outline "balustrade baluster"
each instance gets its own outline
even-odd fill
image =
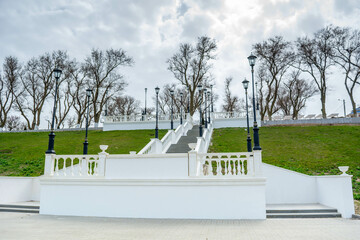
[[[56,161],[55,168],[55,172],[58,177],[59,173],[59,159],[54,160]]]

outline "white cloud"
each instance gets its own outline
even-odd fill
[[[198,36],[205,35],[215,38],[218,42],[218,53],[213,72],[216,79],[216,88],[222,95],[224,78],[231,75],[234,79],[234,93],[243,96],[241,82],[244,77],[251,78],[247,58],[254,43],[262,41],[277,34],[284,35],[286,39],[293,40],[302,35],[310,35],[316,30],[328,24],[355,27],[359,26],[359,6],[356,1],[324,0],[269,1],[265,0],[246,1],[226,0],[228,1],[216,0],[209,1],[185,0],[169,1],[165,0],[149,1],[112,0],[104,1],[77,1],[65,0],[61,1],[33,0],[23,1],[1,0],[0,5],[0,60],[9,55],[14,55],[25,61],[34,56],[57,49],[67,50],[70,56],[82,61],[92,48],[123,48],[135,59],[135,67],[122,69],[129,83],[127,93],[143,101],[143,88],[148,87],[150,97],[155,86],[174,81],[172,74],[167,69],[166,60],[174,54],[180,42],[195,42]],[[328,112],[335,111],[340,103],[337,98],[348,99],[342,81],[332,78],[330,84],[332,90],[328,97]],[[318,96],[308,106],[307,112],[321,112]]]

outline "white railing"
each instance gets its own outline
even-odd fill
[[[125,122],[137,122],[152,121],[156,121],[156,116],[154,115],[147,115],[136,114],[132,115],[128,115],[112,116],[107,116],[104,118],[104,122],[106,123]],[[171,120],[171,115],[159,115],[159,121],[167,121]],[[180,119],[180,114],[173,114],[173,120],[177,120]],[[183,114],[183,119],[185,119],[185,117]]]
[[[176,144],[182,136],[186,134],[193,126],[191,122],[187,121],[186,120],[185,124],[179,125],[175,131],[173,130],[169,130],[165,136],[160,140],[155,138],[150,141],[145,147],[138,152],[138,154],[157,154],[166,153],[166,152],[171,145],[172,144]]]
[[[104,151],[107,149],[107,145],[100,145],[103,151],[97,155],[65,155],[47,154],[45,158],[45,164],[44,175],[48,177],[89,177],[104,176],[105,162],[108,154]]]
[[[197,144],[195,148],[195,151],[199,153],[206,153],[210,144],[211,140],[211,138],[213,130],[213,125],[214,124],[210,123],[208,124],[208,128],[204,129],[202,137],[198,137],[197,140]]]
[[[212,115],[214,119],[220,119],[237,118],[246,118],[246,112],[214,112],[213,115]],[[249,117],[252,117],[252,112],[249,111]]]
[[[197,154],[197,171],[196,175],[204,177],[245,177],[243,176],[250,177],[256,176],[255,175],[254,157],[252,152],[240,152],[236,153],[213,153]]]

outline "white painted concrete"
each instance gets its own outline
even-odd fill
[[[136,121],[132,122],[104,122],[103,125],[103,131],[122,130],[132,130],[151,129],[155,129],[156,122],[154,121]],[[159,121],[158,126],[159,129],[170,129],[170,120],[161,120],[163,121]],[[174,129],[176,129],[180,124],[179,120],[173,121],[174,125]]]
[[[38,177],[6,177],[0,176],[0,203],[19,202],[29,201],[33,200],[38,202],[40,198],[40,185]]]
[[[262,169],[263,175],[267,178],[266,191],[266,204],[275,204],[298,203],[317,203],[316,184],[316,179],[307,175],[299,173],[282,168],[267,164],[263,163]]]
[[[355,212],[351,178],[353,176],[345,175],[338,176],[316,176],[317,182],[317,186],[318,192],[317,199],[318,197],[318,202],[331,207],[337,208],[340,213],[341,213],[343,218],[351,218]]]
[[[105,175],[107,179],[178,179],[188,178],[188,153],[179,154],[175,153],[173,154],[155,154],[133,155],[111,155],[107,158],[106,163]]]
[[[265,178],[221,179],[161,179],[137,179],[117,180],[101,179],[62,179],[42,178],[41,206],[40,213],[45,214],[83,216],[143,218],[225,219],[265,219]]]
[[[352,176],[348,175],[318,176],[310,176],[292,171],[267,164],[263,164],[262,168],[264,175],[267,179],[266,190],[266,204],[294,204],[315,203],[319,203],[338,209],[338,212],[341,213],[343,218],[351,218],[354,213],[354,204],[351,179]]]

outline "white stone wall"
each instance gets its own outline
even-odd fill
[[[38,177],[6,177],[0,176],[0,203],[9,203],[16,202],[31,201],[31,200],[35,201],[39,201],[40,197],[40,185]]]

